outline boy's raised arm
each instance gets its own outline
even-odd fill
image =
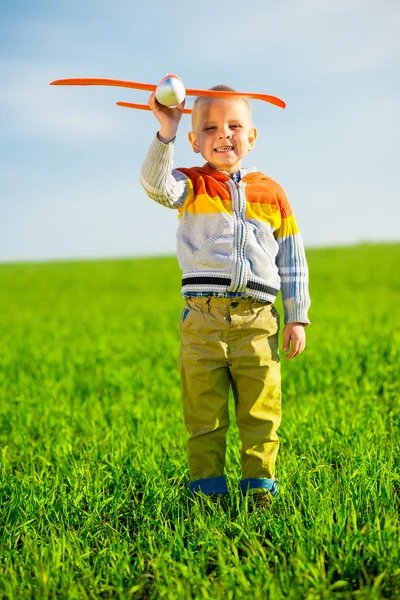
[[[173,169],[174,141],[184,106],[184,101],[176,108],[167,108],[158,103],[153,93],[149,99],[149,105],[161,126],[156,138],[151,145],[141,169],[140,181],[148,196],[157,202],[169,208],[181,208],[192,191],[190,181],[182,172]]]

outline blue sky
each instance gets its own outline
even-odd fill
[[[177,214],[147,199],[138,181],[141,163],[158,126],[152,114],[116,107],[116,100],[146,102],[148,93],[116,88],[88,87],[58,88],[48,86],[51,80],[68,77],[106,77],[156,83],[168,72],[178,73],[187,87],[209,87],[221,82],[243,91],[258,91],[280,96],[287,102],[287,110],[253,101],[253,117],[259,132],[256,147],[243,166],[255,166],[284,185],[307,247],[399,239],[400,174],[398,141],[400,136],[400,3],[396,0],[334,0],[243,1],[159,2],[68,0],[15,0],[1,3],[0,16],[0,261],[174,254]],[[187,140],[191,119],[184,115],[176,144],[176,167],[200,164]]]

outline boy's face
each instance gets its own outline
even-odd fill
[[[240,168],[243,157],[253,148],[258,131],[253,127],[248,107],[243,101],[235,100],[217,99],[199,106],[196,112],[194,123],[194,131],[189,133],[189,139],[195,153],[201,153],[204,159],[216,168],[232,173]]]

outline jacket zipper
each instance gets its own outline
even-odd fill
[[[235,252],[236,256],[235,264],[236,268],[232,276],[232,280],[229,289],[230,292],[245,291],[246,279],[246,262],[244,248],[245,250],[246,238],[246,227],[245,220],[243,216],[243,210],[245,210],[246,204],[242,196],[240,183],[233,182],[229,182],[233,193],[232,211],[234,218],[234,229],[236,236]],[[235,234],[234,236],[234,243],[235,241]]]

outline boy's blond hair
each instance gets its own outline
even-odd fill
[[[197,124],[197,120],[199,109],[203,106],[212,102],[217,99],[210,97],[200,96],[195,99],[193,104],[192,111],[192,130],[194,131]],[[229,97],[225,99],[230,99],[234,101],[239,101],[245,104],[248,110],[250,121],[252,121],[252,114],[251,107],[249,103],[246,99],[242,97],[238,97],[230,98]],[[230,87],[223,84],[219,84],[208,89],[215,91],[219,91],[236,92],[236,90]]]

